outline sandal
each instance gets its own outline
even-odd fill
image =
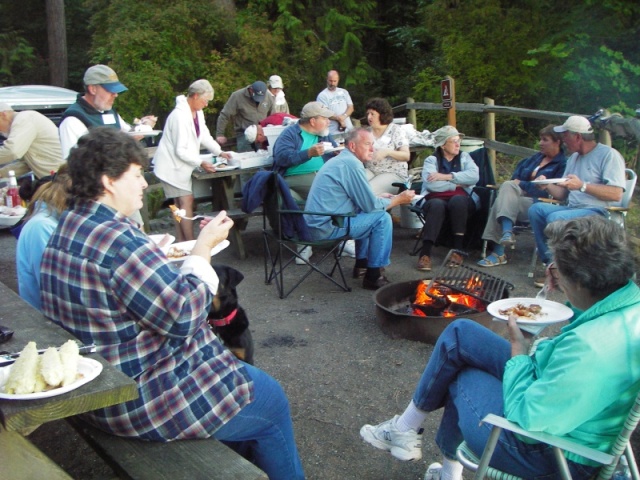
[[[513,234],[511,231],[507,231],[505,232],[504,232],[500,240],[499,244],[506,247],[509,246],[513,248],[514,247],[516,242]]]
[[[503,265],[507,264],[507,258],[505,254],[500,256],[493,253],[485,258],[477,262],[477,265],[481,267],[491,267]]]

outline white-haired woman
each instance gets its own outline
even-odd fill
[[[176,106],[167,119],[159,145],[153,160],[155,176],[161,181],[166,198],[173,198],[177,208],[185,210],[185,216],[193,216],[193,206],[194,200],[191,176],[194,169],[200,167],[209,172],[216,172],[213,164],[200,158],[200,149],[204,147],[216,156],[230,158],[229,154],[223,151],[211,135],[205,122],[203,110],[214,97],[214,90],[208,80],[200,79],[191,84],[186,95],[176,96]],[[183,220],[175,223],[178,241],[194,240],[192,221]]]

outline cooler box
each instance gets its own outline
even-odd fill
[[[269,143],[268,150],[269,154],[272,154],[273,148],[275,142],[278,137],[287,126],[267,126],[263,128],[264,135],[267,137]]]
[[[240,153],[232,152],[232,157],[229,161],[229,165],[236,165],[243,169],[247,168],[271,166],[273,163],[273,158],[270,153],[263,150],[256,152],[246,152]]]

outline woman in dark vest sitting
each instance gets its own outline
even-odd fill
[[[448,217],[453,237],[453,249],[462,250],[468,216],[474,213],[479,205],[479,198],[471,191],[479,179],[478,167],[468,153],[460,151],[461,135],[454,126],[444,126],[436,131],[434,139],[435,153],[425,160],[422,173],[423,186],[421,194],[426,195],[423,207],[425,226],[422,233],[422,245],[417,269],[423,271],[431,271],[431,252],[446,218]],[[463,260],[462,254],[453,253],[450,259],[454,265],[461,264]]]

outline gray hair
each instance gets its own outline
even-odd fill
[[[371,132],[371,129],[367,127],[358,127],[350,130],[345,133],[344,138],[344,143],[346,146],[350,142],[355,142],[361,132]]]
[[[12,106],[6,103],[2,102],[0,102],[0,112],[10,111],[14,111],[13,110]]]
[[[549,239],[548,244],[557,267],[564,277],[588,290],[591,295],[597,298],[603,298],[626,285],[635,273],[635,257],[627,243],[624,229],[616,223],[600,215],[592,215],[564,221],[552,222],[546,227],[544,233]]]
[[[210,100],[213,100],[214,94],[214,90],[212,86],[208,80],[204,79],[199,79],[192,83],[189,87],[187,94],[188,97],[191,97],[195,95],[202,96],[211,96]]]
[[[595,137],[595,133],[579,133],[584,141],[595,141],[596,135]]]

